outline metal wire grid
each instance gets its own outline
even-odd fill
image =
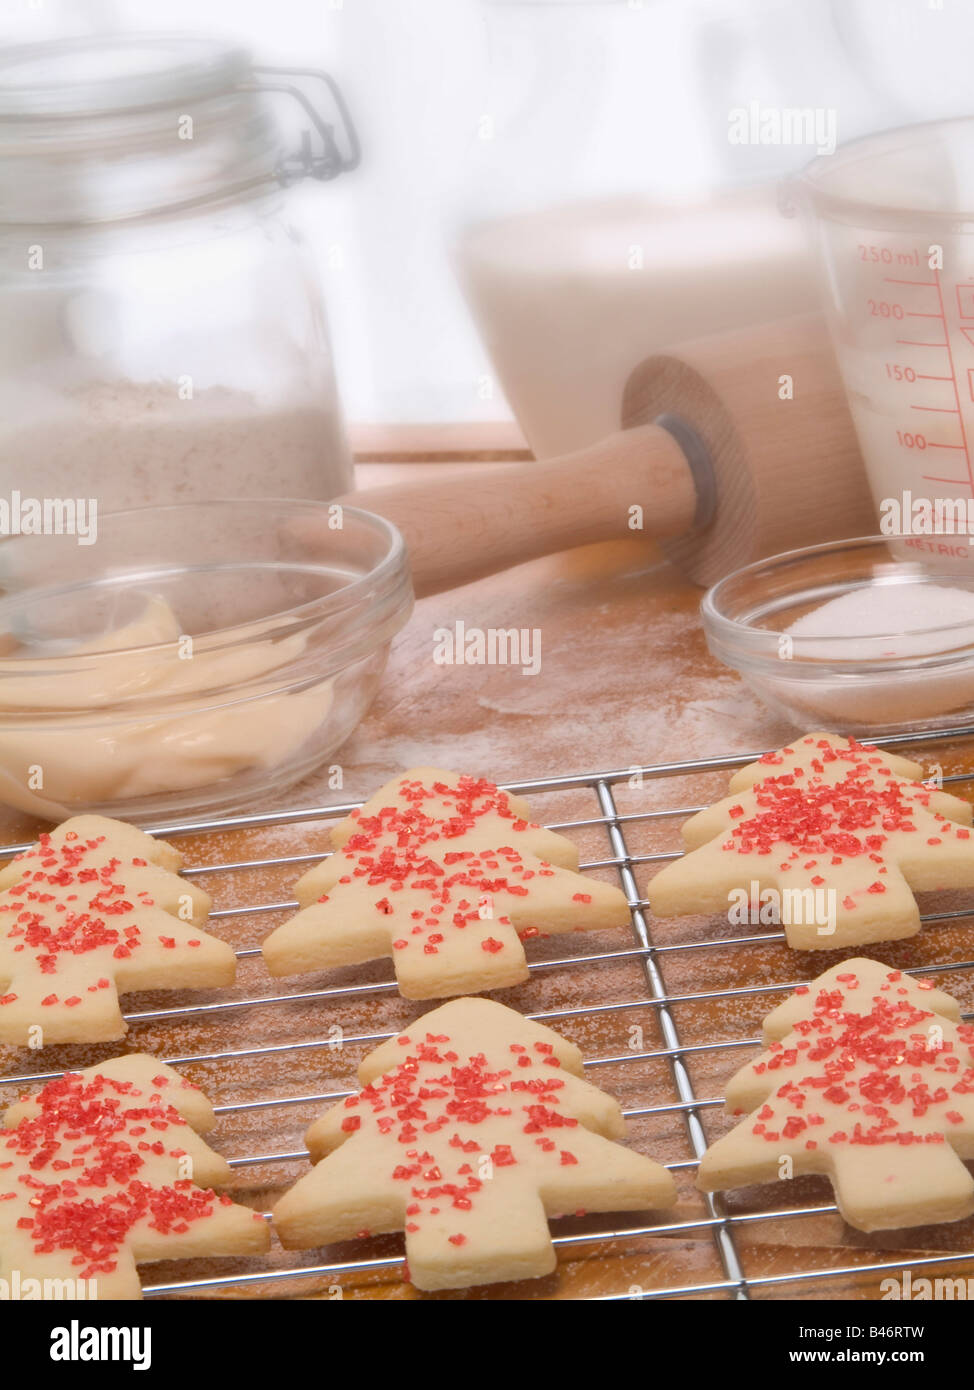
[[[680,852],[632,854],[626,840],[626,824],[687,817],[704,808],[698,804],[630,813],[619,812],[612,788],[638,772],[645,781],[734,770],[758,759],[764,751],[504,784],[506,790],[523,795],[589,789],[597,800],[598,815],[547,825],[556,832],[603,826],[609,838],[611,857],[581,863],[580,869],[616,869],[630,906],[635,945],[625,949],[529,962],[529,971],[585,966],[612,960],[638,959],[646,981],[646,997],[532,1013],[526,1017],[558,1027],[562,1019],[642,1007],[656,1009],[664,1047],[585,1060],[585,1068],[665,1060],[678,1100],[623,1110],[626,1118],[680,1113],[694,1158],[665,1165],[672,1171],[696,1167],[707,1146],[700,1112],[724,1105],[724,1098],[697,1096],[685,1059],[692,1054],[762,1046],[760,1037],[682,1044],[672,1006],[788,991],[803,981],[793,980],[684,994],[667,992],[659,963],[668,954],[784,942],[784,932],[771,932],[668,945],[654,943],[646,913],[650,902],[639,894],[635,867],[675,859]],[[781,1289],[819,1281],[902,1272],[906,1262],[894,1259],[761,1276],[745,1276],[734,1232],[753,1223],[837,1213],[835,1204],[729,1213],[720,1195],[705,1195],[706,1217],[641,1226],[614,1226],[580,1234],[552,1235],[557,1249],[710,1229],[723,1278],[598,1296],[593,1301],[673,1298],[722,1293],[741,1301],[771,1285]],[[333,1279],[348,1273],[399,1267],[401,1255],[308,1265],[142,1286],[145,1296],[186,1295],[235,1286],[243,1290],[298,1279]],[[334,1001],[347,996],[397,992],[392,981],[126,1013],[129,1024],[311,1000]],[[152,834],[171,837],[341,818],[363,803],[354,802],[217,819],[185,820],[147,827]],[[334,1039],[315,1038],[266,1046],[162,1058],[172,1065],[228,1061],[243,1057],[334,1047]],[[280,866],[297,867],[326,857],[320,852],[193,866],[182,871],[188,877]],[[354,1093],[349,1089],[214,1106],[217,1115],[311,1103],[329,1104]],[[876,738],[885,747],[908,743],[911,748],[974,737],[973,725]],[[307,1159],[305,1149],[231,1157],[231,1169]],[[210,920],[298,909],[296,900],[213,910]],[[910,1270],[974,1261],[974,1250],[909,1259]],[[0,1087],[48,1082],[63,1073],[49,1070],[0,1077]],[[910,968],[913,975],[974,968],[973,959]],[[924,924],[974,917],[973,907],[922,916]],[[377,1045],[395,1033],[377,1032],[343,1037],[343,1044]],[[31,847],[26,843],[0,847],[0,861]],[[259,948],[236,950],[237,959],[260,956]],[[972,773],[944,777],[944,784],[971,780]]]

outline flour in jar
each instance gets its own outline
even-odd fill
[[[207,387],[184,399],[178,383],[95,382],[59,390],[36,378],[8,377],[0,384],[0,496],[16,490],[35,497],[95,497],[102,511],[219,498],[281,497],[327,499],[351,487],[351,466],[339,415],[328,403],[261,401],[251,393],[221,386]]]

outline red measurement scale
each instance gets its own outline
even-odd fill
[[[809,216],[822,253],[829,290],[829,308],[838,359],[874,499],[881,518],[899,498],[903,526],[918,547],[970,568],[974,563],[974,263],[969,229],[974,207],[974,120],[964,119],[899,129],[841,146],[834,155],[813,161],[795,187],[796,199]]]
[[[967,536],[968,516],[974,521],[974,469],[970,452],[974,433],[974,277],[958,262],[955,245],[890,235],[882,240],[857,240],[846,247],[846,263],[835,267],[834,323],[838,357],[874,497],[881,514],[893,515],[890,504],[898,501],[904,530],[915,530],[914,547],[966,564],[974,560],[974,538]]]

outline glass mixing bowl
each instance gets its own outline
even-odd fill
[[[787,552],[743,567],[715,584],[704,597],[700,610],[710,652],[737,671],[764,702],[804,729],[820,728],[858,735],[962,726],[974,723],[974,618],[949,622],[943,612],[940,621],[912,627],[905,586],[921,585],[970,593],[974,614],[974,565],[967,574],[937,563],[936,542],[904,537],[876,536],[833,542]],[[818,631],[813,635],[788,635],[790,626],[834,598],[884,588],[873,612],[891,616],[881,624],[889,630],[868,637],[844,621],[835,632]]]
[[[413,600],[404,541],[393,526],[368,512],[317,502],[227,500],[131,510],[98,517],[94,544],[71,534],[10,535],[0,543],[0,800],[51,820],[88,810],[140,821],[174,814],[237,811],[292,785],[332,755],[360,721],[377,691],[392,637],[408,619]]]

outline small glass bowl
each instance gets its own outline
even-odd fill
[[[715,584],[702,599],[701,612],[708,648],[717,658],[735,670],[765,703],[803,729],[819,727],[853,735],[900,732],[974,724],[974,620],[871,637],[846,632],[831,636],[787,636],[786,631],[796,620],[838,596],[866,589],[919,583],[974,592],[974,565],[968,570],[922,549],[932,542],[901,536],[874,536],[827,543],[786,552],[741,568]]]
[[[0,800],[51,820],[86,811],[140,820],[180,814],[237,811],[291,786],[327,759],[356,727],[376,693],[393,635],[408,621],[413,599],[404,542],[395,527],[365,511],[297,500],[223,500],[98,515],[96,542],[82,545],[75,534],[12,536],[0,541]]]

